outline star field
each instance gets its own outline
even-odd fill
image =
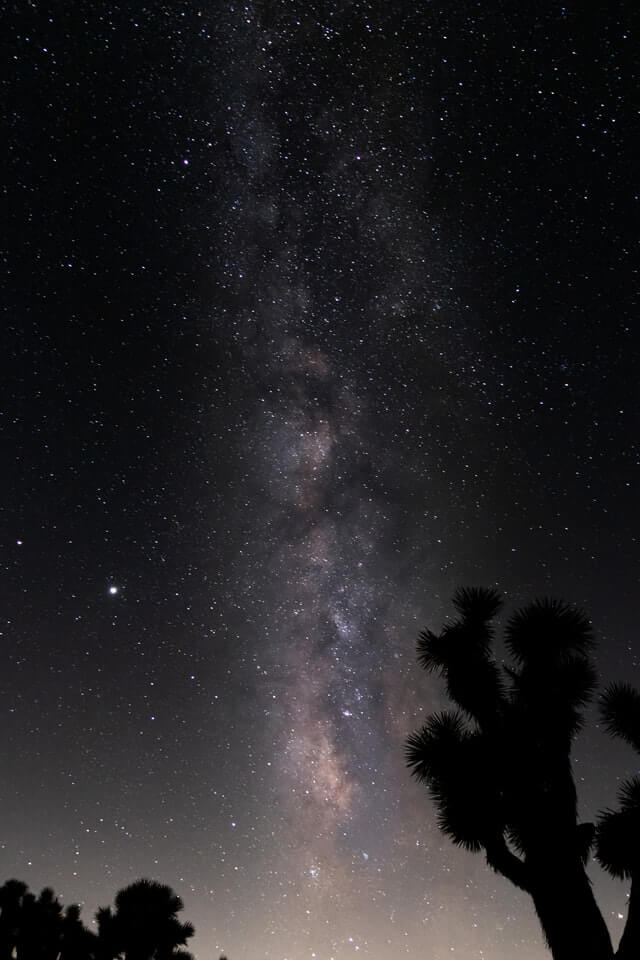
[[[494,585],[512,605],[549,593],[586,606],[599,636],[602,677],[639,682],[634,600],[637,595],[637,346],[633,152],[636,16],[630,4],[583,9],[544,1],[524,11],[498,3],[308,2],[105,4],[80,0],[70,5],[13,4],[4,38],[9,136],[2,369],[3,398],[0,872],[83,904],[85,922],[123,886],[144,875],[171,885],[184,900],[197,960],[340,960],[408,957],[539,960],[546,955],[532,908],[520,893],[440,835],[428,796],[411,781],[404,765],[403,740],[426,713],[444,706],[444,693],[415,664],[414,642],[420,628],[440,626],[457,585]],[[610,803],[633,760],[593,727],[575,746],[576,773],[586,817]],[[594,882],[614,937],[621,933],[626,890],[593,865]]]

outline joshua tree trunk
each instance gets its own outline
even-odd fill
[[[554,960],[613,960],[614,953],[608,929],[595,900],[590,883],[582,864],[578,863],[568,869],[539,871],[537,881],[533,883],[531,891],[537,913]]]
[[[418,640],[418,658],[424,669],[443,678],[454,709],[430,715],[424,725],[407,739],[407,761],[417,779],[429,786],[438,808],[441,829],[458,845],[474,851],[484,848],[488,865],[530,895],[554,960],[640,960],[640,776],[631,777],[620,786],[618,809],[604,811],[596,824],[578,821],[578,804],[571,755],[572,743],[582,723],[584,708],[597,688],[597,674],[591,655],[593,633],[586,614],[555,600],[539,600],[515,613],[505,625],[505,642],[513,664],[502,669],[491,648],[491,623],[501,606],[501,598],[495,590],[458,590],[453,601],[460,618],[446,624],[440,635],[426,629]],[[598,862],[613,876],[632,883],[626,926],[616,953],[606,924],[595,900],[584,865],[594,845]],[[613,684],[601,699],[601,713],[606,729],[640,751],[640,692],[625,684]]]
[[[635,877],[632,879],[626,925],[616,955],[617,960],[636,960],[640,955],[640,878]]]

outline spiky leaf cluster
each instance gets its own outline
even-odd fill
[[[406,754],[408,763],[415,777],[429,787],[438,810],[438,820],[441,830],[451,838],[454,843],[474,852],[479,851],[499,828],[500,816],[500,805],[498,793],[486,787],[487,768],[492,765],[490,741],[479,731],[470,731],[460,713],[445,712],[431,716],[423,727],[408,738]],[[469,803],[470,795],[475,798],[473,803]]]
[[[640,877],[640,778],[635,777],[623,783],[618,795],[618,809],[606,809],[599,819],[596,837],[596,856],[603,868],[619,879]],[[616,683],[609,686],[600,699],[600,711],[605,728],[610,734],[623,740],[640,754],[640,693],[626,683]]]
[[[544,598],[535,601],[519,610],[511,616],[506,625],[505,634],[506,645],[513,659],[520,664],[531,664],[538,662],[549,664],[576,657],[586,657],[591,653],[593,646],[593,635],[590,622],[585,613],[580,610],[555,599]]]
[[[504,685],[501,672],[492,655],[493,630],[491,619],[500,609],[501,599],[494,590],[459,590],[454,597],[454,605],[461,615],[459,619],[445,626],[440,635],[428,630],[420,634],[417,647],[418,660],[425,670],[442,676],[445,681],[449,697],[473,720],[479,723],[490,723],[492,718],[497,717],[504,702]]]
[[[619,806],[617,810],[606,810],[599,819],[596,836],[597,850],[597,858],[604,869],[619,879],[629,878],[640,871],[640,778],[636,777],[623,784],[618,796]]]
[[[177,915],[183,908],[183,901],[169,886],[148,880],[142,879],[119,891],[115,899],[115,912],[108,908],[101,908],[96,915],[100,936],[116,954],[129,954],[142,957],[154,957],[158,960],[192,960],[191,954],[180,949],[193,935],[194,929],[191,923],[182,923]]]
[[[602,719],[607,730],[611,735],[622,739],[640,753],[640,693],[628,684],[624,683],[616,683],[609,686],[602,696],[600,703]]]

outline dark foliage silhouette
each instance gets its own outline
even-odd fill
[[[169,960],[174,957],[183,960],[192,960],[191,954],[181,949],[193,935],[194,929],[191,924],[181,922],[176,915],[183,909],[183,902],[170,887],[153,881],[142,879],[119,891],[115,899],[115,910],[101,908],[96,915],[99,933],[99,939],[108,951],[108,957],[122,957],[126,960]]]
[[[0,960],[10,960],[18,946],[19,939],[21,935],[23,901],[28,889],[27,885],[20,881],[12,879],[5,882],[0,889]]]
[[[505,625],[505,643],[512,663],[501,667],[493,657],[493,620],[503,606],[500,596],[491,589],[459,589],[452,600],[458,616],[438,633],[423,631],[418,642],[418,659],[425,671],[441,676],[455,709],[431,715],[423,727],[407,739],[407,761],[417,779],[427,784],[437,808],[439,827],[454,843],[474,852],[483,851],[489,866],[530,895],[554,960],[638,960],[640,956],[640,778],[631,779],[621,787],[618,809],[604,811],[597,825],[578,822],[576,789],[570,760],[571,744],[582,726],[584,708],[596,693],[596,675],[592,660],[593,634],[586,614],[557,600],[539,600],[514,613]],[[632,884],[624,934],[615,952],[584,867],[593,848],[597,859],[608,872]],[[640,753],[640,693],[625,685],[611,685],[601,698],[600,707],[605,728]]]
[[[64,911],[51,888],[44,888],[38,897],[28,891],[27,885],[18,880],[8,880],[0,889],[0,956],[5,960],[15,957],[19,960],[93,960],[96,936],[86,929],[80,919],[80,908],[76,905],[71,905]]]
[[[80,917],[80,909],[78,905],[72,904],[65,909],[61,927],[59,960],[90,960],[98,955],[98,939],[96,935],[85,927]]]
[[[62,924],[62,908],[51,888],[44,888],[38,897],[30,893],[24,895],[22,905],[22,922],[16,951],[18,960],[57,960]]]
[[[96,915],[99,930],[97,935],[85,927],[81,919],[79,906],[73,904],[64,909],[50,888],[44,888],[38,897],[30,892],[26,884],[12,878],[0,887],[0,960],[117,960],[192,960],[191,954],[181,948],[194,933],[193,925],[179,922],[177,915],[183,908],[182,900],[167,886],[148,880],[140,880],[118,892],[115,899],[115,910],[101,908]]]

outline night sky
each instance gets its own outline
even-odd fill
[[[512,607],[547,593],[587,607],[598,633],[601,676],[640,682],[637,630],[637,527],[638,337],[632,304],[635,292],[634,147],[638,145],[635,3],[284,1],[10,3],[3,30],[4,100],[9,123],[1,363],[2,421],[2,638],[0,670],[0,882],[14,876],[82,904],[86,921],[123,886],[144,875],[169,884],[183,897],[198,960],[349,960],[446,960],[541,960],[546,954],[528,898],[439,835],[429,797],[405,769],[403,741],[426,713],[446,705],[442,687],[415,664],[418,630],[441,626],[458,585],[494,585]],[[576,770],[586,818],[614,801],[618,777],[638,771],[633,754],[592,728],[575,745]],[[626,889],[593,866],[594,879],[614,938],[621,933]]]

